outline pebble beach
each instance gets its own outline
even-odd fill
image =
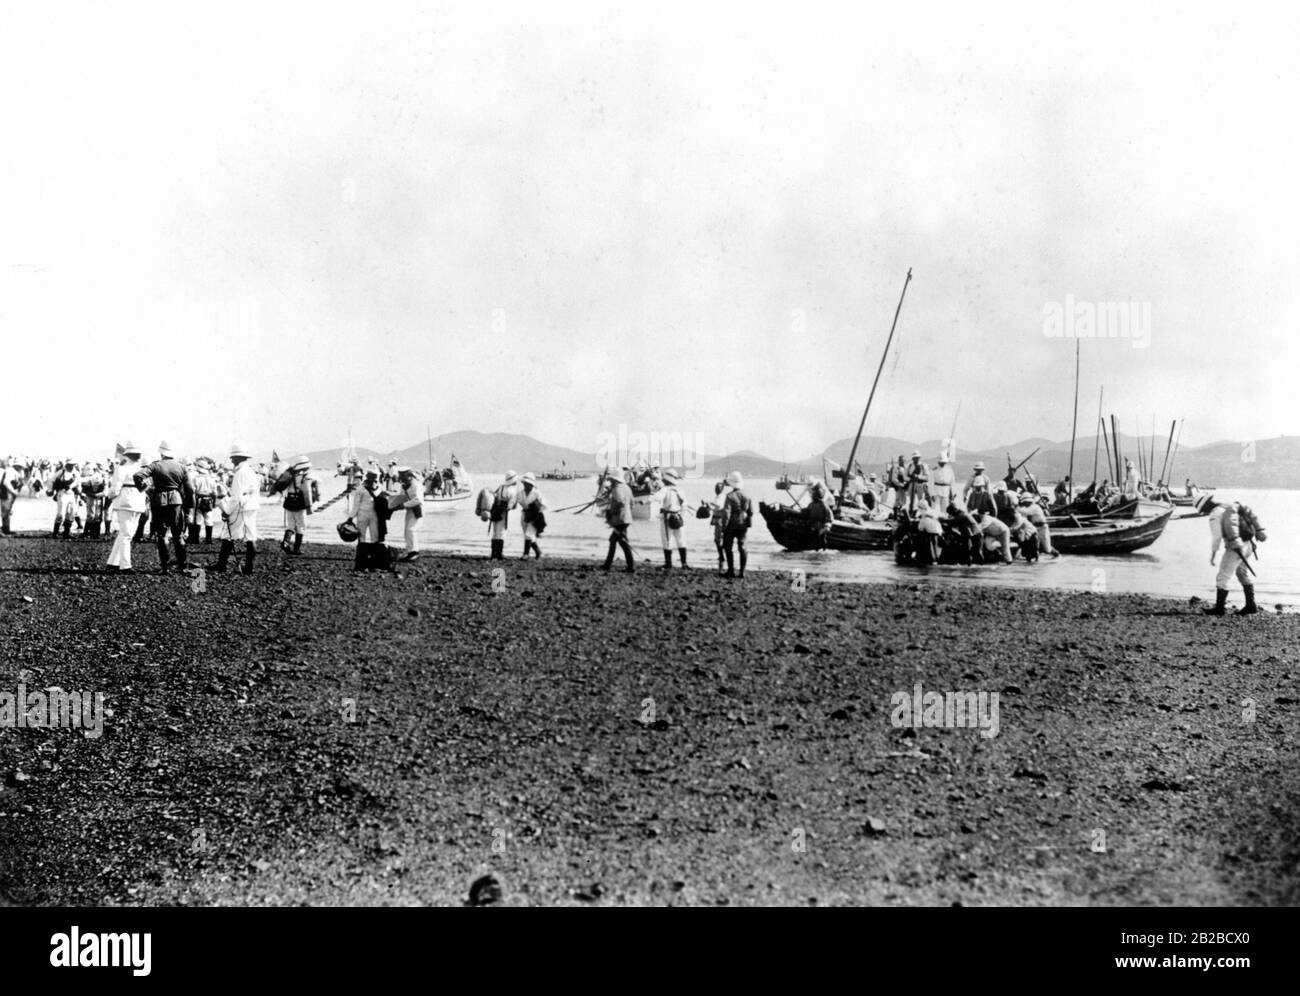
[[[295,559],[264,542],[255,575],[157,576],[154,549],[136,546],[137,571],[121,577],[104,571],[105,543],[29,536],[0,539],[0,694],[53,689],[103,694],[103,731],[0,725],[0,899],[32,905],[459,904],[489,875],[488,901],[505,905],[1060,905],[1278,905],[1300,901],[1297,616],[1204,618],[1198,605],[1143,595],[911,584],[848,584],[762,571],[730,584],[707,568],[603,574],[595,562],[553,559],[529,563],[429,554],[393,575],[352,573],[350,548],[312,543]],[[922,690],[998,695],[997,731],[899,723],[892,702]]]

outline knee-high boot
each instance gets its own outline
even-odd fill
[[[1255,590],[1253,586],[1243,586],[1243,590],[1245,598],[1245,605],[1242,609],[1238,610],[1237,614],[1256,614],[1258,610],[1255,599]]]
[[[370,544],[358,541],[357,546],[354,563],[354,571],[359,572],[364,572],[367,568],[367,564],[369,557],[369,548]]]
[[[688,568],[687,557],[687,549],[683,547],[678,549],[678,552],[681,568]]]
[[[724,576],[730,578],[735,578],[734,561],[734,549],[727,546],[724,550],[727,569]]]
[[[304,538],[302,533],[295,533],[294,536],[293,553],[297,555],[301,554],[301,549]]]
[[[218,572],[226,572],[229,559],[233,551],[233,541],[228,539],[223,539],[220,544],[218,560],[214,563],[207,565],[207,570]]]
[[[204,526],[204,544],[210,544],[212,540],[213,528],[212,526]]]
[[[196,523],[188,525],[188,542],[191,544],[196,544],[199,542],[200,530],[200,525]]]
[[[1226,608],[1226,601],[1228,594],[1227,589],[1219,588],[1216,591],[1216,602],[1214,608],[1207,608],[1203,610],[1204,614],[1221,616],[1225,614]]]
[[[256,554],[256,548],[253,542],[246,542],[245,549],[245,558],[242,573],[250,576],[253,572],[253,567]]]
[[[662,570],[671,570],[673,559],[671,549],[666,549],[663,551],[664,559]]]

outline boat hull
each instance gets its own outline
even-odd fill
[[[449,496],[431,496],[427,495],[423,497],[423,507],[426,512],[450,510],[456,508],[473,497],[473,491],[468,491]]]
[[[889,521],[869,521],[857,523],[839,519],[834,520],[824,540],[817,529],[815,522],[784,506],[760,503],[760,512],[774,540],[785,549],[798,552],[826,549],[845,551],[865,552],[887,550],[890,546],[893,527]]]
[[[1145,548],[1160,538],[1172,514],[1172,507],[1158,506],[1164,510],[1152,516],[1130,519],[1087,521],[1076,527],[1060,524],[1052,524],[1052,545],[1064,554],[1102,555],[1124,554]]]

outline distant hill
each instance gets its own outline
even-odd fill
[[[1179,448],[1169,478],[1177,486],[1189,477],[1198,484],[1222,488],[1300,488],[1300,437],[1283,436],[1253,442],[1223,441],[1196,448]],[[433,440],[434,457],[445,467],[454,453],[471,472],[500,473],[509,470],[543,472],[564,465],[580,472],[596,472],[593,454],[548,444],[521,434],[464,431],[440,435]],[[981,460],[999,478],[1006,470],[1007,452],[1018,463],[1037,449],[1027,466],[1043,484],[1057,481],[1068,473],[1070,441],[1056,442],[1036,437],[982,451],[957,448],[955,466],[958,476],[968,475],[974,463]],[[734,469],[749,477],[770,478],[785,472],[821,475],[823,455],[840,464],[846,463],[854,440],[850,437],[833,442],[825,451],[791,461],[779,461],[750,450],[703,458],[703,476],[717,478]],[[919,448],[926,462],[933,467],[941,444],[937,439],[916,443],[892,437],[865,436],[855,459],[866,471],[880,473],[885,463]],[[1120,434],[1121,454],[1135,459],[1139,448],[1148,456],[1154,448],[1154,472],[1157,477],[1165,460],[1167,437],[1133,437]],[[356,450],[363,460],[372,456],[383,465],[393,460],[422,468],[427,461],[427,443],[421,442],[388,454],[360,447]],[[1084,485],[1093,478],[1094,435],[1076,440],[1074,459],[1076,481]],[[308,453],[317,467],[333,467],[339,456],[338,449]],[[1104,479],[1114,476],[1104,445],[1097,461],[1097,477]],[[287,459],[298,454],[282,453]]]
[[[509,470],[543,472],[565,465],[580,472],[595,472],[593,454],[544,443],[524,435],[504,433],[484,433],[473,431],[459,431],[432,437],[432,453],[439,466],[448,466],[454,454],[470,472],[499,473]],[[356,451],[363,461],[372,457],[385,466],[391,461],[421,468],[428,463],[429,441],[421,441],[400,450],[382,453],[358,446]],[[337,462],[340,450],[334,449],[309,454],[316,465],[332,466]]]

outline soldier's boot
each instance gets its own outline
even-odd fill
[[[734,551],[729,547],[724,550],[727,569],[724,576],[728,578],[735,578],[734,561]]]
[[[738,577],[743,579],[747,563],[747,550],[743,549],[739,550],[740,565],[740,569],[738,573]]]
[[[1228,595],[1227,589],[1216,589],[1216,605],[1212,608],[1207,608],[1203,610],[1204,614],[1220,616],[1225,615],[1226,600]]]
[[[615,539],[610,538],[607,556],[602,566],[602,571],[609,572],[612,568],[613,562],[617,548],[617,543]]]
[[[246,542],[245,551],[245,558],[242,570],[243,575],[251,575],[253,572],[253,567],[256,554],[256,546],[251,542]]]
[[[353,572],[365,572],[369,553],[368,549],[369,544],[358,541],[355,556]]]
[[[281,549],[286,553],[290,552],[290,548],[289,544],[291,539],[293,536],[293,530],[285,530],[284,535],[280,543]]]
[[[159,557],[160,565],[158,573],[164,575],[169,574],[169,555],[165,544],[165,540],[160,539],[159,544]]]
[[[672,553],[671,549],[666,549],[663,551],[664,557],[664,564],[661,570],[671,570],[672,566]]]
[[[218,559],[215,563],[208,564],[205,569],[209,571],[220,572],[226,572],[230,556],[233,551],[233,541],[228,539],[221,540]]]
[[[203,541],[206,546],[212,542],[213,526],[204,526],[204,537]]]
[[[57,538],[62,526],[62,520],[56,517],[52,531],[51,536]]]
[[[504,540],[494,539],[490,541],[491,548],[490,559],[495,560],[499,560],[504,559]]]
[[[624,540],[621,544],[625,559],[625,573],[634,573],[634,555],[629,543]]]
[[[196,544],[199,542],[200,534],[200,528],[199,524],[190,524],[188,527],[188,543],[192,544]]]
[[[302,533],[295,533],[294,537],[293,552],[296,555],[300,555],[304,537]]]
[[[63,535],[65,539],[69,539],[73,522],[69,519],[65,519],[63,525]]]
[[[1245,597],[1245,606],[1238,610],[1236,614],[1257,614],[1258,608],[1255,599],[1254,586],[1247,587],[1243,585],[1243,590]]]
[[[534,557],[534,559],[540,559],[542,555],[540,547],[536,541],[532,541],[532,546]]]
[[[687,557],[687,552],[686,548],[679,548],[678,552],[681,568],[688,568]]]
[[[526,539],[524,543],[523,554],[522,552],[521,559],[527,560],[531,551],[532,541]]]

